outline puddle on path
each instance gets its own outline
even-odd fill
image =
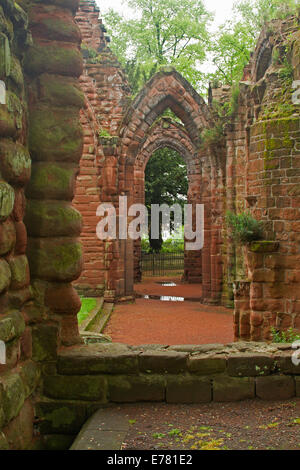
[[[150,295],[144,295],[143,297],[144,299],[148,299],[164,301],[176,301],[181,302],[185,300],[186,299],[182,297],[168,296]]]
[[[138,294],[137,296],[138,298],[142,298],[148,300],[155,300],[171,302],[182,302],[186,301],[197,302],[202,302],[202,297],[190,298],[191,297],[185,298],[186,297],[168,295],[148,294]],[[178,284],[172,281],[159,281],[155,283],[157,284],[164,287],[174,287],[178,286]]]
[[[177,284],[173,282],[169,281],[166,281],[162,282],[157,282],[157,284],[158,284],[165,287],[173,287],[177,286]]]
[[[148,300],[158,300],[163,301],[182,302],[186,301],[197,302],[201,302],[202,299],[200,298],[188,298],[172,296],[168,296],[152,295],[142,295],[141,298]]]

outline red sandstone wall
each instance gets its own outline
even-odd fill
[[[232,274],[237,282],[235,329],[237,337],[256,340],[270,339],[270,326],[285,330],[290,327],[299,329],[300,304],[299,249],[300,238],[298,233],[300,216],[298,187],[300,182],[299,163],[300,154],[299,143],[300,136],[299,105],[292,104],[292,81],[299,79],[299,29],[295,19],[275,22],[268,28],[262,34],[249,68],[251,80],[242,84],[239,112],[239,120],[230,136],[232,145],[229,149],[232,166],[227,159],[227,170],[230,175],[229,199],[231,208],[241,211],[248,207],[252,214],[258,219],[264,221],[266,239],[277,243],[255,244],[245,251],[235,246],[235,265],[232,269]],[[283,79],[280,72],[286,61],[293,64],[293,75],[287,80]],[[272,49],[279,50],[279,60],[272,59]]]
[[[83,104],[83,96],[77,84],[77,78],[82,72],[82,61],[79,49],[80,33],[73,19],[73,12],[78,6],[77,0],[64,0],[55,5],[51,2],[21,2],[27,8],[25,12],[18,3],[11,0],[2,0],[1,5],[5,16],[1,20],[0,47],[1,51],[0,76],[6,87],[6,100],[0,104],[0,164],[1,168],[0,187],[1,196],[0,211],[0,340],[6,344],[6,365],[0,365],[0,449],[30,449],[39,438],[39,428],[34,429],[34,401],[44,364],[55,363],[58,348],[62,345],[73,344],[79,341],[77,313],[80,308],[80,300],[70,283],[79,275],[82,266],[80,244],[78,239],[81,229],[81,216],[71,205],[77,165],[82,152],[82,134],[79,122],[79,111]]]
[[[116,277],[110,275],[113,263],[118,263],[118,250],[113,250],[114,254],[111,260],[111,245],[99,240],[96,235],[96,226],[100,219],[96,215],[96,210],[100,203],[110,201],[112,194],[117,195],[117,188],[114,176],[116,164],[111,143],[115,146],[110,137],[116,135],[127,105],[127,96],[129,91],[125,76],[118,62],[107,46],[108,38],[104,35],[105,29],[99,16],[99,11],[94,2],[82,0],[75,18],[82,35],[83,45],[93,49],[98,53],[97,64],[89,63],[88,59],[84,61],[84,71],[80,79],[81,86],[85,96],[85,106],[81,113],[81,121],[84,132],[84,144],[83,153],[80,163],[80,169],[76,182],[76,190],[73,205],[82,214],[83,226],[81,237],[84,256],[84,266],[82,274],[75,284],[78,290],[86,295],[102,295],[106,292],[106,298],[114,294],[108,292],[119,290]]]
[[[199,136],[203,128],[213,126],[213,121],[204,103],[199,106],[195,93],[188,84],[182,85],[175,72],[168,70],[159,74],[148,83],[140,96],[128,107],[128,88],[123,72],[107,47],[101,24],[97,21],[98,12],[93,3],[82,0],[77,19],[87,46],[98,49],[99,56],[95,64],[85,62],[85,72],[81,80],[86,99],[86,106],[82,114],[85,137],[84,155],[81,163],[74,203],[83,214],[84,227],[82,237],[85,253],[85,270],[78,284],[92,284],[93,288],[104,288],[112,297],[116,292],[127,293],[132,289],[132,264],[135,255],[135,271],[138,278],[139,245],[130,243],[99,244],[94,234],[97,221],[95,210],[98,202],[112,202],[118,209],[118,194],[127,194],[130,203],[143,200],[143,169],[138,162],[145,157],[143,146],[165,144],[166,139],[163,132],[153,134],[150,129],[155,120],[166,107],[170,107],[185,123],[185,129],[196,148],[195,157],[199,167],[191,172],[189,200],[205,204],[205,244],[201,253],[187,253],[186,265],[189,279],[202,277],[204,301],[231,305],[236,296],[235,330],[238,337],[258,339],[268,338],[271,323],[281,327],[298,325],[298,296],[291,293],[298,288],[298,271],[287,259],[297,254],[299,210],[297,206],[298,162],[298,108],[286,107],[282,117],[275,109],[282,100],[277,91],[283,88],[278,77],[281,64],[272,64],[272,48],[277,48],[282,54],[283,46],[291,34],[297,39],[298,29],[294,21],[276,22],[263,32],[251,62],[245,70],[244,80],[241,84],[238,110],[226,127],[226,135],[223,141],[199,150]],[[255,217],[265,221],[265,238],[281,242],[272,248],[284,256],[284,262],[275,261],[276,255],[270,255],[275,265],[270,267],[267,254],[257,255],[260,261],[253,265],[253,255],[234,242],[227,228],[224,217],[226,210],[240,212],[249,209]],[[299,76],[299,45],[289,39],[291,50],[287,58],[295,68],[294,80]],[[229,91],[225,89],[214,91],[214,99],[224,101]],[[268,287],[275,286],[281,291],[279,303],[268,292]],[[289,90],[289,107],[291,103],[291,90]],[[257,299],[270,299],[266,303]]]
[[[6,364],[0,364],[0,450],[22,448],[30,445],[33,438],[33,418],[34,414],[32,396],[40,375],[39,367],[33,362],[32,324],[26,310],[32,298],[32,293],[29,287],[30,277],[28,261],[26,256],[27,232],[23,221],[25,210],[25,201],[24,188],[30,177],[31,171],[31,161],[28,149],[26,103],[24,80],[21,63],[25,50],[25,43],[28,38],[26,14],[14,2],[4,1],[1,5],[1,24],[0,47],[0,79],[6,86],[1,94],[0,115],[0,312],[0,339],[6,346]],[[13,36],[22,38],[19,47],[13,46]],[[32,381],[30,384],[27,375],[29,369],[32,374]]]

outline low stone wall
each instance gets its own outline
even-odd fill
[[[84,423],[98,408],[114,403],[137,402],[198,403],[236,401],[257,398],[268,400],[282,400],[300,396],[300,367],[293,364],[291,356],[295,352],[289,344],[244,343],[244,342],[222,345],[163,346],[157,345],[132,347],[121,344],[96,344],[71,348],[59,352],[57,363],[49,364],[45,369],[42,394],[36,406],[36,414],[39,423],[38,428],[46,447],[55,448],[69,445]]]

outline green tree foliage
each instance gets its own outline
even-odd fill
[[[186,165],[181,156],[174,150],[167,148],[163,148],[154,153],[147,165],[145,171],[145,203],[150,217],[151,211],[151,204],[166,204],[170,206],[174,204],[180,204],[182,208],[187,199],[188,182]],[[160,223],[160,235],[159,240],[154,240],[149,236],[149,240],[152,251],[160,251],[162,244],[162,227]],[[149,235],[150,235],[151,224],[149,218]]]
[[[195,86],[199,88],[203,75],[199,70],[199,65],[205,60],[209,42],[209,34],[207,28],[213,16],[205,8],[202,0],[129,0],[125,2],[136,12],[137,19],[128,20],[118,13],[111,10],[104,16],[104,20],[112,39],[112,48],[128,73],[129,79],[134,91],[137,92],[141,87],[161,66],[172,65]]]
[[[210,75],[210,80],[218,80],[223,83],[231,85],[241,80],[244,68],[249,62],[251,51],[254,50],[258,37],[265,23],[277,18],[283,18],[291,14],[296,13],[297,7],[297,0],[243,0],[241,1],[236,1],[233,8],[233,19],[220,27],[215,39],[211,44],[211,50],[212,60],[216,67],[216,72]]]

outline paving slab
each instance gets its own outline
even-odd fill
[[[93,415],[89,419],[84,425],[71,447],[70,450],[120,450],[129,429],[129,423],[128,419],[121,415],[118,408],[106,408],[104,409],[100,409]]]

